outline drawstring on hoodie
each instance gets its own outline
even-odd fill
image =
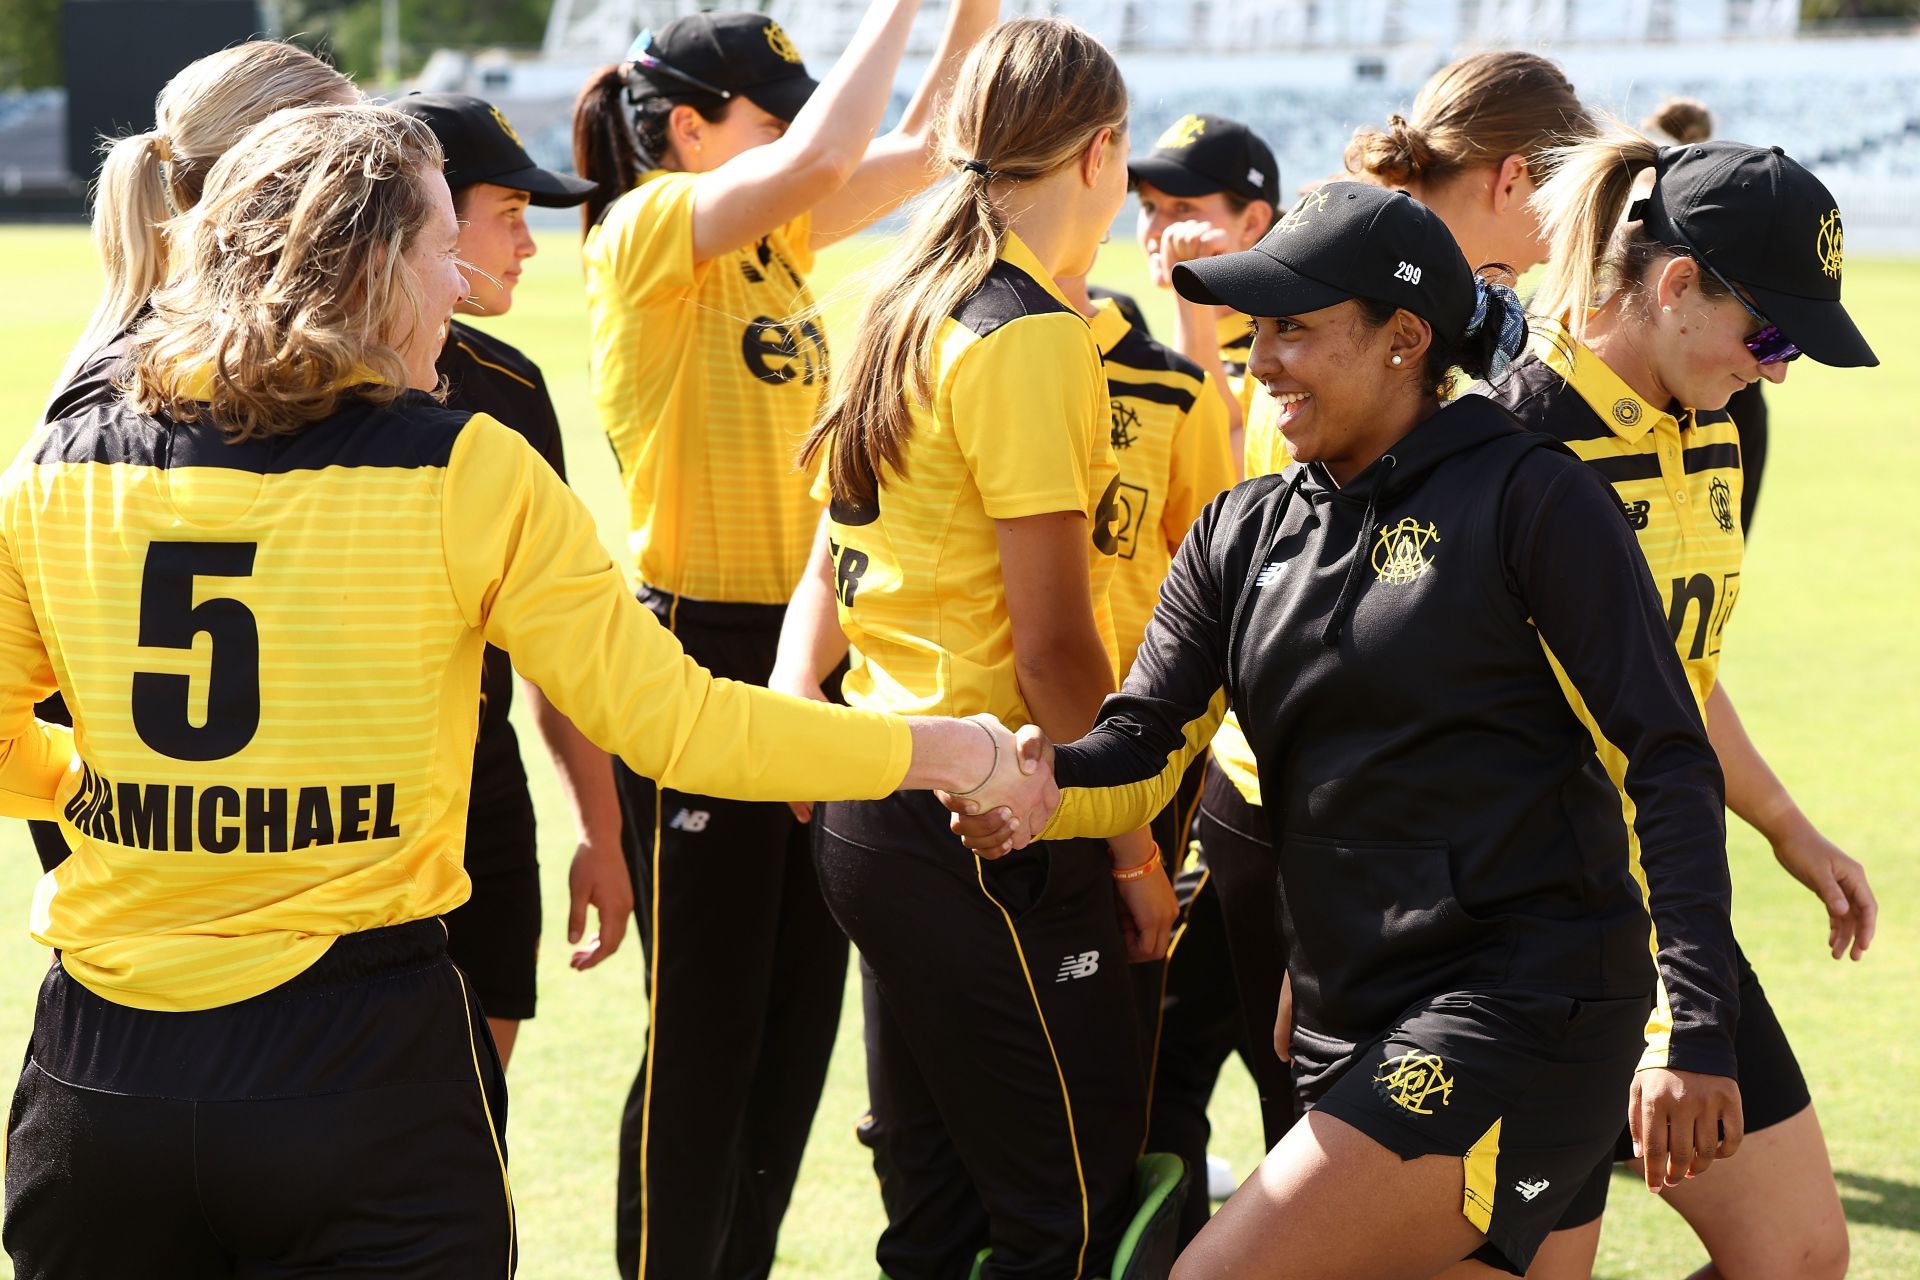
[[[1323,644],[1328,647],[1336,647],[1343,632],[1345,620],[1354,603],[1361,569],[1376,530],[1378,497],[1388,480],[1384,474],[1371,488],[1351,563],[1323,634]],[[1390,453],[1381,458],[1391,468],[1397,467],[1397,459]]]

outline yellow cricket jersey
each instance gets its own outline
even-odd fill
[[[1134,327],[1111,299],[1100,299],[1089,323],[1106,372],[1111,424],[1109,441],[1119,468],[1117,558],[1111,594],[1121,679],[1129,669],[1156,603],[1173,554],[1205,505],[1234,482],[1225,406],[1206,384],[1204,370]]]
[[[699,176],[656,169],[616,202],[586,238],[584,249],[594,401],[619,465],[629,501],[630,543],[642,581],[670,593],[711,601],[784,605],[805,568],[817,514],[793,457],[815,418],[827,385],[827,345],[805,278],[812,267],[811,215],[804,215],[745,247],[699,264],[693,260],[693,218]]]
[[[580,502],[522,437],[486,416],[453,412],[414,392],[385,407],[358,398],[296,435],[229,445],[216,427],[154,420],[117,401],[46,426],[0,480],[0,800],[14,815],[56,818],[74,855],[39,883],[30,928],[87,988],[122,1005],[192,1011],[234,1002],[275,987],[312,964],[338,935],[434,916],[467,899],[463,851],[483,644],[499,645],[593,741],[677,790],[769,800],[795,796],[881,797],[899,785],[912,750],[904,722],[800,701],[708,676],[632,596]],[[63,769],[51,770],[32,704],[58,686],[76,724]]]
[[[1255,321],[1242,313],[1228,311],[1217,319],[1216,325],[1220,364],[1224,367],[1231,396],[1240,406],[1243,424],[1247,421],[1252,399],[1259,384],[1247,374],[1252,342],[1255,335]]]
[[[1611,484],[1651,571],[1679,655],[1702,716],[1717,675],[1723,633],[1737,599],[1744,548],[1740,517],[1743,476],[1738,427],[1724,411],[1668,411],[1646,402],[1585,345],[1572,342],[1559,326],[1545,325],[1536,330],[1532,358],[1520,362],[1500,384],[1481,389],[1508,407],[1528,426],[1558,439]],[[1630,868],[1645,893],[1635,805],[1625,786],[1627,758],[1603,733],[1552,653],[1548,654],[1565,695],[1594,738],[1599,759],[1618,788],[1626,822]],[[1672,1021],[1663,982],[1647,1031],[1648,1048],[1642,1066],[1663,1065],[1667,1059]]]
[[[1271,396],[1254,380],[1249,377],[1243,440],[1243,466],[1246,477],[1280,473],[1291,463],[1291,455],[1275,421],[1277,407]],[[1215,760],[1245,801],[1256,806],[1261,804],[1256,760],[1252,749],[1233,714],[1229,713],[1212,739],[1211,749]]]
[[[842,687],[850,705],[899,713],[964,714],[991,712],[1011,726],[1032,720],[1018,685],[995,522],[1057,512],[1085,512],[1091,522],[1095,617],[1111,658],[1117,660],[1109,591],[1120,547],[1119,474],[1109,442],[1106,383],[1091,332],[1026,245],[1012,234],[987,278],[935,331],[931,405],[911,404],[912,428],[901,473],[884,475],[875,508],[854,508],[836,501],[829,508],[839,619],[853,647],[853,666]],[[824,470],[814,490],[822,502],[828,498]]]

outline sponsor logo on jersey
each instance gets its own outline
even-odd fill
[[[1820,220],[1816,234],[1816,253],[1823,273],[1829,277],[1838,279],[1842,270],[1844,253],[1843,230],[1839,212],[1836,207]]]
[[[844,546],[829,539],[830,556],[835,568],[834,593],[842,606],[853,608],[860,581],[870,566],[870,558],[868,554],[848,546]]]
[[[1530,1181],[1522,1179],[1516,1183],[1515,1189],[1527,1202],[1531,1202],[1551,1185],[1549,1180],[1543,1179]]]
[[[1155,149],[1182,149],[1190,146],[1205,134],[1206,121],[1197,114],[1188,113],[1177,120],[1160,135],[1155,144]]]
[[[1381,1064],[1373,1078],[1382,1096],[1412,1114],[1433,1115],[1435,1106],[1444,1106],[1449,1102],[1454,1085],[1440,1056],[1411,1049]]]
[[[200,786],[113,781],[84,764],[81,785],[62,810],[68,822],[91,840],[157,852],[180,852],[265,854],[295,851],[310,847],[400,838],[401,832],[394,819],[398,792],[395,782],[327,786],[263,787]]]
[[[1638,423],[1642,416],[1642,408],[1640,402],[1630,397],[1622,397],[1613,404],[1611,412],[1615,420],[1623,426],[1631,427]]]
[[[775,54],[790,64],[800,64],[802,60],[801,54],[790,37],[777,22],[769,22],[764,29],[765,37],[769,46]]]
[[[671,829],[685,831],[691,833],[700,833],[707,829],[711,816],[710,811],[682,808],[677,811],[668,824]]]
[[[1724,479],[1715,477],[1711,483],[1709,489],[1709,505],[1715,520],[1723,532],[1732,533],[1735,527],[1735,522],[1730,487]]]
[[[1630,502],[1622,500],[1621,505],[1622,512],[1629,526],[1637,532],[1649,528],[1651,504],[1647,499]]]
[[[1381,530],[1372,549],[1371,561],[1379,581],[1395,585],[1411,583],[1426,574],[1433,566],[1434,561],[1429,552],[1431,545],[1441,540],[1436,527],[1430,523],[1423,528],[1414,517],[1404,517],[1395,525]]]
[[[1263,588],[1271,585],[1282,576],[1285,566],[1283,562],[1273,561],[1265,564],[1258,573],[1255,582],[1256,587]]]
[[[807,387],[826,380],[827,369],[827,350],[823,334],[811,318],[787,325],[766,316],[758,316],[746,326],[742,341],[742,354],[748,369],[756,379],[774,386],[796,381]]]
[[[1116,474],[1109,482],[1096,508],[1092,522],[1091,535],[1093,544],[1103,555],[1118,555],[1121,551],[1121,536],[1127,532],[1126,522],[1128,515],[1120,495],[1122,486],[1120,477]]]
[[[1091,976],[1099,970],[1099,953],[1096,949],[1085,952],[1067,955],[1062,960],[1055,979],[1056,983],[1062,983],[1070,980],[1081,979]]]

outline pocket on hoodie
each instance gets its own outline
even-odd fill
[[[1296,1003],[1311,1026],[1360,1039],[1382,1027],[1420,996],[1455,989],[1498,968],[1490,962],[1491,926],[1466,914],[1456,898],[1446,841],[1387,841],[1338,838],[1287,832],[1281,841],[1282,911],[1296,987]]]

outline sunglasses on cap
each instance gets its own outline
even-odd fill
[[[701,91],[715,95],[725,101],[733,96],[731,91],[721,88],[672,66],[651,52],[653,34],[650,29],[642,29],[636,37],[628,51],[626,60],[651,74],[663,75],[681,82]]]
[[[1701,265],[1738,301],[1759,327],[1743,340],[1746,348],[1759,364],[1766,365],[1787,362],[1798,358],[1802,353],[1798,345],[1752,305],[1741,292],[1674,227],[1674,231],[1693,260]]]

